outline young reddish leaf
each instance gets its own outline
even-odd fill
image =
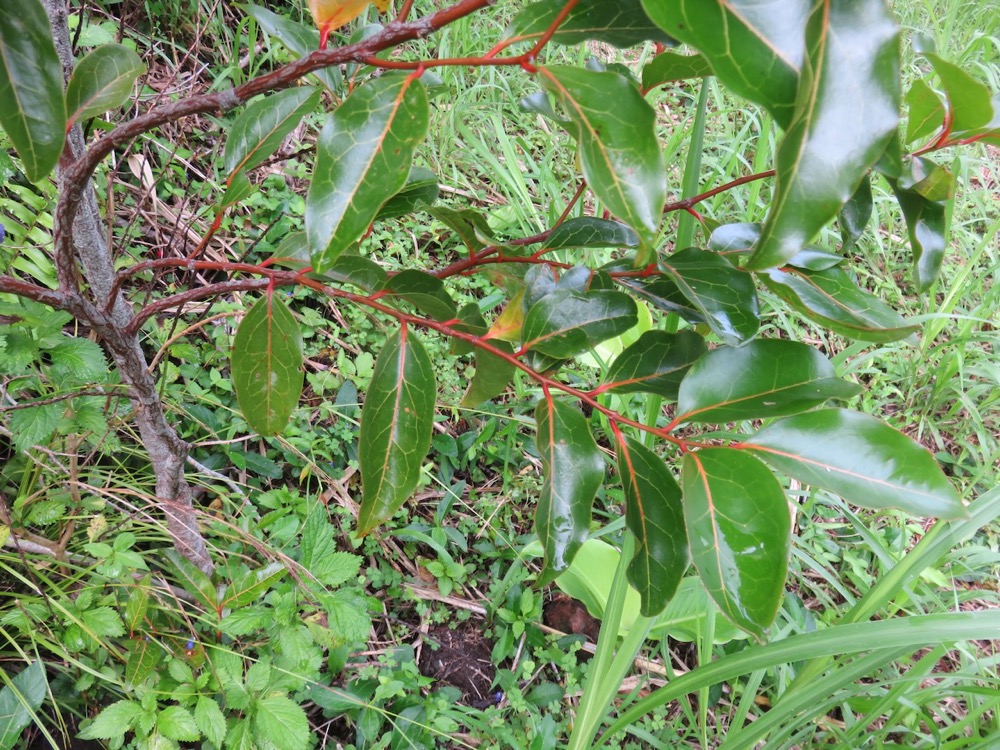
[[[794,308],[832,331],[851,338],[867,341],[882,342],[896,341],[910,336],[918,327],[907,323],[902,317],[880,299],[860,289],[842,269],[833,267],[821,271],[787,268],[783,270],[772,269],[761,276],[766,285]]]
[[[727,448],[711,448],[685,454],[682,475],[684,513],[692,559],[707,589],[725,615],[735,624],[761,641],[776,615],[782,598],[789,556],[791,520],[788,504],[780,485],[770,470],[756,458],[744,452]]]
[[[576,356],[604,340],[620,335],[638,323],[638,309],[630,295],[614,291],[579,292],[560,290],[546,295],[530,307],[525,317],[522,333],[524,347],[553,358],[564,359]]]
[[[654,245],[666,196],[666,177],[662,152],[656,137],[654,112],[636,88],[622,75],[612,72],[597,72],[562,66],[553,66],[540,69],[542,85],[555,96],[572,123],[570,130],[578,142],[583,173],[588,185],[611,212],[638,232],[642,243],[637,259],[637,265],[647,264],[654,254]]]
[[[224,151],[225,172],[230,175],[254,169],[273,155],[288,135],[298,126],[305,114],[315,109],[320,97],[320,90],[310,87],[296,87],[265,96],[249,104],[237,118],[230,128]]]
[[[231,365],[233,382],[239,405],[250,427],[261,436],[276,435],[284,429],[301,395],[303,383],[301,331],[297,322],[283,301],[278,296],[269,293],[257,301],[241,322],[234,339]]]
[[[605,377],[605,388],[613,392],[626,393],[640,392],[653,393],[670,400],[676,400],[680,384],[686,372],[696,360],[708,351],[703,337],[692,331],[686,330],[675,333],[653,330],[642,334],[638,340],[622,352],[611,364]]]
[[[895,133],[898,124],[899,74],[898,29],[882,0],[818,0],[807,23],[807,62],[803,65],[795,116],[778,148],[776,193],[757,249],[748,262],[747,269],[779,267],[803,249],[849,200],[867,170],[874,165]]]
[[[574,45],[590,40],[600,41],[621,48],[629,47],[648,41],[671,42],[670,38],[645,15],[640,0],[617,0],[611,3],[604,0],[579,0],[559,25],[551,40],[557,44]],[[529,5],[519,12],[504,34],[506,39],[515,38],[519,40],[536,41],[548,30],[565,6],[565,0],[542,0]]]
[[[365,233],[383,205],[403,189],[410,173],[413,151],[426,135],[429,116],[428,100],[424,87],[418,80],[405,76],[387,74],[367,82],[352,93],[330,116],[317,142],[317,158],[306,202],[305,221],[309,247],[314,269],[320,273],[330,267],[342,252],[352,245]]]
[[[641,599],[641,615],[651,618],[661,612],[675,593],[688,564],[688,549],[680,487],[662,459],[639,442],[627,437],[618,443],[618,463],[626,506],[626,524],[638,542],[635,554],[627,570],[628,581],[639,591]]]
[[[957,493],[928,450],[874,417],[849,410],[827,409],[782,419],[763,429],[744,444],[776,468],[803,482],[830,490],[854,505],[879,510],[895,506],[917,516],[934,516],[946,519],[961,518],[967,513]]]
[[[109,44],[97,48],[86,55],[76,66],[67,85],[66,96],[67,122],[71,123],[97,116],[122,105],[132,94],[134,81],[148,69],[133,50],[118,44]]]
[[[28,180],[37,183],[54,169],[62,152],[66,129],[66,110],[63,94],[63,69],[55,49],[49,20],[41,3],[36,0],[6,0],[0,17],[0,124],[21,158]]]
[[[787,0],[778,7],[755,0],[643,0],[643,5],[650,17],[673,37],[700,50],[708,60],[719,79],[734,92],[765,107],[783,128],[787,128],[794,113],[800,72],[805,58],[805,27],[812,0]]]
[[[421,343],[414,333],[404,327],[388,339],[376,361],[372,379],[362,410],[359,440],[359,458],[362,477],[363,497],[358,520],[359,533],[365,534],[391,517],[414,491],[419,483],[422,463],[430,446],[436,391],[432,363]]]
[[[686,422],[719,423],[774,417],[797,413],[811,409],[832,398],[847,399],[857,395],[861,387],[838,378],[832,364],[817,350],[803,343],[774,339],[752,341],[741,348],[721,347],[708,353],[693,365],[681,383],[678,401],[678,418]]]
[[[540,586],[549,583],[570,565],[577,551],[588,535],[593,501],[604,477],[604,464],[598,447],[592,436],[586,419],[577,409],[561,401],[543,397],[535,411],[537,430],[536,443],[543,470],[543,482],[535,519],[535,526],[544,547],[544,565],[538,581]]]
[[[672,254],[661,261],[661,268],[671,276],[678,289],[696,308],[715,333],[722,337],[727,344],[738,345],[752,338],[759,328],[759,303],[752,275],[733,266],[729,261],[715,253],[693,248],[689,248]]]

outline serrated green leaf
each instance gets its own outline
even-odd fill
[[[69,124],[100,115],[123,104],[132,96],[134,83],[139,76],[146,72],[147,68],[135,51],[119,44],[109,44],[97,48],[88,53],[75,67],[66,88],[66,108]]]
[[[426,90],[420,82],[407,76],[388,74],[367,82],[352,93],[330,116],[319,137],[316,162],[306,202],[305,223],[312,266],[318,273],[328,269],[343,252],[361,238],[384,204],[403,189],[411,169],[414,149],[425,137],[430,117]]]
[[[273,619],[273,614],[267,610],[257,606],[249,606],[231,612],[224,617],[219,624],[219,629],[223,634],[236,638],[250,634],[265,628]]]
[[[706,354],[691,367],[680,386],[677,411],[679,419],[687,422],[720,423],[777,417],[809,410],[831,399],[848,399],[862,391],[857,385],[838,378],[832,364],[819,351],[803,343],[776,339],[755,340],[739,348],[719,347]]]
[[[231,367],[233,383],[240,407],[250,427],[262,436],[276,435],[284,429],[301,395],[303,383],[301,331],[299,325],[283,301],[276,294],[269,292],[258,300],[242,320],[234,338]]]
[[[358,521],[359,533],[365,534],[392,516],[415,490],[420,478],[420,468],[430,446],[436,390],[432,364],[423,346],[415,334],[404,327],[388,339],[376,361],[370,387],[362,410],[359,447],[363,495]]]
[[[879,510],[896,506],[917,516],[935,516],[947,519],[961,518],[967,513],[957,493],[928,450],[874,417],[849,410],[829,409],[782,419],[763,429],[744,443],[774,467],[803,482],[835,492],[852,504]]]
[[[301,542],[302,557],[300,563],[323,584],[332,587],[341,585],[357,575],[362,558],[349,553],[338,551],[335,541],[336,529],[324,518],[325,509],[321,506],[309,514],[303,527]]]
[[[8,417],[10,430],[13,435],[15,447],[19,450],[25,450],[36,445],[45,445],[59,425],[66,406],[61,402],[32,406],[27,406],[10,412]]]
[[[304,710],[297,704],[287,697],[278,695],[261,698],[253,703],[253,724],[256,734],[279,748],[308,748],[310,733],[309,722]]]
[[[79,732],[77,736],[80,739],[90,740],[99,739],[110,739],[122,736],[131,730],[136,720],[145,712],[138,702],[122,700],[105,707],[98,716]]]
[[[637,263],[643,265],[651,260],[666,196],[665,166],[655,130],[655,117],[652,109],[639,92],[625,77],[613,72],[593,72],[565,66],[540,67],[540,82],[557,100],[573,124],[569,130],[578,142],[582,171],[588,185],[611,212],[635,230],[640,236],[641,244]]]
[[[88,609],[80,613],[80,619],[84,627],[97,639],[112,636],[122,636],[125,631],[121,619],[116,610],[110,607],[97,607]]]
[[[238,586],[236,579],[226,590],[221,598],[220,605],[226,608],[240,608],[252,603],[270,589],[274,584],[285,576],[287,570],[281,562],[273,562],[255,571],[251,571],[244,579],[240,580]]]
[[[805,60],[805,26],[813,0],[788,0],[762,3],[758,0],[644,0],[643,5],[652,20],[671,35],[702,52],[721,81],[734,92],[767,108],[783,128],[787,128],[793,117],[800,72]]]
[[[615,221],[590,217],[577,217],[568,219],[553,229],[545,242],[545,247],[551,249],[589,247],[619,247],[636,248],[640,242],[638,235],[627,225]]]
[[[225,172],[231,176],[241,172],[245,173],[260,165],[274,154],[291,131],[298,126],[305,114],[315,109],[320,97],[320,91],[311,87],[296,87],[273,93],[252,102],[243,110],[232,125],[226,140],[223,159]]]
[[[794,308],[832,331],[851,338],[867,341],[886,342],[904,339],[917,330],[918,326],[907,324],[903,318],[878,298],[860,289],[842,269],[834,267],[819,271],[790,268],[783,270],[772,269],[761,276],[766,285]]]
[[[226,720],[216,701],[205,695],[200,695],[194,709],[194,718],[196,726],[208,741],[217,748],[221,748],[226,734]]]
[[[694,78],[700,78],[713,75],[713,70],[707,59],[702,54],[684,55],[668,52],[663,52],[657,56],[642,69],[642,87],[645,92],[670,82]]]
[[[720,336],[727,344],[736,345],[748,340],[756,334],[759,327],[759,303],[752,275],[733,266],[729,261],[715,253],[692,247],[672,254],[660,262],[662,270],[668,274],[678,290],[700,314],[716,334]]]
[[[688,565],[688,549],[680,487],[662,459],[637,441],[627,437],[618,442],[618,466],[625,498],[627,526],[637,541],[636,550],[627,570],[628,581],[639,592],[641,600],[641,614],[646,617],[654,617],[660,613],[674,595]]]
[[[176,741],[195,741],[201,738],[201,734],[192,715],[187,709],[180,706],[175,705],[166,707],[159,712],[156,725],[157,729],[163,736]]]
[[[279,41],[298,57],[303,57],[319,49],[319,33],[315,26],[296,22],[254,4],[247,4],[242,6],[251,17],[255,19],[265,33]],[[331,66],[313,71],[312,75],[316,76],[330,91],[337,92],[343,87],[343,79],[339,66]]]
[[[414,269],[405,269],[389,278],[382,290],[389,296],[395,296],[404,299],[424,314],[438,321],[445,321],[455,318],[457,311],[457,305],[448,293],[442,280],[426,272]]]
[[[638,320],[637,306],[631,297],[621,292],[610,291],[582,292],[559,290],[544,296],[527,310],[522,331],[523,347],[555,359],[566,359],[584,352],[600,342],[621,334],[635,326]]]
[[[945,107],[938,94],[922,79],[918,79],[913,82],[905,97],[908,113],[908,119],[905,140],[907,144],[929,136],[944,124],[946,113]]]
[[[566,403],[544,397],[535,409],[537,450],[542,464],[543,483],[535,518],[535,527],[544,547],[544,565],[538,579],[539,586],[551,582],[572,563],[573,558],[588,534],[593,501],[604,477],[604,464],[586,420],[578,410]]]
[[[667,43],[672,41],[644,12],[640,0],[618,0],[612,3],[601,0],[579,0],[559,25],[551,40],[557,44],[574,45],[590,40],[600,41],[621,48],[630,47],[645,41],[656,41]],[[543,0],[524,7],[516,16],[504,34],[505,39],[536,41],[549,29],[565,6],[564,0]]]
[[[614,360],[608,369],[602,388],[613,392],[626,393],[640,392],[653,393],[670,400],[676,400],[681,381],[692,364],[708,350],[703,337],[690,330],[673,333],[653,330],[645,333]]]
[[[412,167],[403,188],[383,205],[376,216],[376,220],[388,219],[406,215],[412,213],[421,208],[431,206],[438,198],[440,191],[437,176],[429,170],[421,167]]]
[[[0,103],[0,124],[21,158],[26,175],[31,182],[39,182],[54,169],[62,152],[66,129],[66,110],[63,94],[63,70],[54,46],[49,20],[39,0],[7,0],[0,16]]]
[[[20,670],[0,692],[0,748],[7,750],[14,747],[22,732],[33,721],[33,715],[40,708],[48,693],[48,685],[44,665],[39,659]]]
[[[748,453],[728,448],[712,448],[687,453],[683,459],[682,477],[684,512],[692,559],[707,589],[725,615],[735,624],[762,641],[777,613],[783,596],[790,548],[791,519],[787,501],[778,481],[766,466]]]
[[[802,250],[839,211],[856,190],[865,172],[877,162],[898,126],[899,74],[898,29],[882,0],[818,0],[811,14],[806,28],[807,58],[803,67],[795,116],[779,146],[776,163],[776,193],[757,248],[747,263],[749,270],[780,266]]]
[[[66,337],[48,350],[52,360],[53,367],[59,369],[64,386],[77,383],[91,384],[107,378],[109,374],[109,366],[103,350],[98,344],[87,339]]]

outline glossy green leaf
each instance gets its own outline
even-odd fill
[[[19,671],[0,691],[0,748],[7,750],[14,747],[23,731],[32,721],[33,714],[39,710],[48,693],[48,686],[45,669],[41,660],[36,660]]]
[[[642,392],[655,394],[672,401],[676,400],[681,381],[692,364],[708,351],[704,338],[693,331],[686,330],[675,333],[653,330],[645,333],[632,345],[625,349],[609,367],[602,387],[614,392],[625,393]]]
[[[513,379],[516,368],[510,361],[483,350],[476,349],[476,371],[462,400],[461,405],[467,407],[473,407],[497,397],[504,391]],[[494,348],[509,354],[513,354],[513,346],[507,342],[498,340],[491,343]]]
[[[759,304],[754,282],[751,275],[733,266],[729,261],[715,253],[688,247],[661,260],[661,267],[671,278],[685,298],[699,311],[713,331],[728,344],[735,345],[748,340],[756,334],[759,327]]]
[[[435,206],[427,210],[432,216],[443,223],[455,232],[466,246],[470,252],[476,252],[490,246],[498,244],[486,217],[479,213],[470,209],[454,209],[441,206]]]
[[[841,251],[845,252],[855,245],[862,235],[871,218],[873,210],[873,200],[870,179],[867,174],[861,181],[858,187],[848,202],[842,207],[838,218],[841,232],[843,247]],[[788,261],[790,263],[801,256],[801,252]],[[812,270],[821,270],[816,267]]]
[[[681,318],[693,325],[705,322],[705,317],[681,291],[676,283],[667,276],[657,276],[649,280],[623,277],[617,279],[619,284],[629,289],[638,297],[665,311],[678,314]]]
[[[684,512],[692,559],[707,589],[725,615],[735,624],[761,641],[776,615],[782,599],[790,549],[791,518],[787,500],[777,479],[763,463],[745,452],[728,448],[712,448],[687,453],[683,459],[682,476]]]
[[[742,222],[722,225],[711,232],[708,242],[708,248],[717,253],[737,253],[749,251],[759,241],[761,227],[759,223]]]
[[[265,33],[279,41],[298,57],[303,57],[319,49],[319,32],[312,23],[308,25],[296,22],[257,5],[247,4],[242,6],[250,17],[255,19]],[[339,91],[343,86],[343,80],[339,66],[331,66],[312,72],[330,91]]]
[[[619,222],[591,217],[577,217],[568,219],[553,229],[545,243],[545,247],[552,249],[589,247],[617,247],[636,248],[640,243],[638,235],[628,226]]]
[[[422,463],[429,449],[433,422],[436,389],[432,364],[423,346],[415,334],[404,327],[388,339],[377,358],[372,379],[362,410],[359,444],[359,451],[363,490],[363,499],[358,518],[359,533],[364,534],[390,518],[414,491],[419,483]]]
[[[540,83],[554,96],[572,122],[570,131],[578,141],[583,174],[589,186],[610,212],[637,231],[641,241],[638,263],[642,265],[651,260],[666,195],[666,176],[663,156],[655,133],[655,117],[652,109],[639,92],[625,77],[613,72],[595,72],[562,66],[540,68]]]
[[[623,333],[637,324],[638,316],[636,303],[628,294],[612,291],[600,291],[584,293],[561,290],[550,293],[531,306],[526,315],[522,331],[524,349],[530,349],[552,358],[567,359],[583,352],[600,342]]]
[[[691,55],[684,55],[668,52],[663,52],[657,56],[642,69],[642,87],[645,92],[670,82],[694,78],[700,78],[713,75],[713,70],[705,57],[699,54]]]
[[[747,268],[758,269],[780,266],[804,248],[854,194],[864,174],[881,156],[898,125],[899,73],[898,29],[882,0],[818,0],[807,24],[807,61],[803,68],[795,116],[778,148],[776,190],[758,248],[747,263]]]
[[[788,261],[788,265],[797,268],[813,271],[819,271],[828,269],[843,264],[846,259],[843,255],[827,252],[814,247],[808,247]]]
[[[410,173],[413,151],[426,135],[429,111],[425,89],[418,80],[399,75],[385,75],[369,81],[354,91],[330,116],[319,137],[316,162],[306,202],[306,231],[314,270],[321,272],[329,268],[341,254],[364,234],[384,204],[403,189]]]
[[[930,200],[916,192],[902,189],[895,182],[894,191],[907,225],[908,233],[914,257],[914,267],[917,286],[920,291],[927,291],[936,279],[940,271],[947,245],[947,202]]]
[[[128,655],[125,668],[125,679],[127,684],[134,688],[141,686],[150,676],[162,660],[164,653],[162,647],[155,641],[145,636],[133,640],[128,650]]]
[[[231,366],[233,383],[240,407],[250,427],[261,436],[276,435],[284,429],[301,395],[304,377],[302,367],[303,360],[301,331],[299,325],[283,301],[276,294],[268,293],[256,302],[241,322],[234,339]]]
[[[535,518],[535,527],[544,548],[544,565],[538,579],[539,586],[547,584],[568,568],[580,546],[588,536],[594,498],[604,479],[605,470],[600,451],[581,412],[567,403],[544,397],[535,409],[537,450],[542,464],[543,482]]]
[[[914,42],[915,50],[928,59],[941,81],[947,98],[952,130],[957,131],[975,130],[988,124],[994,115],[990,89],[970,74],[955,64],[942,58],[932,50],[921,44],[919,36]]]
[[[414,269],[406,269],[390,277],[382,289],[389,295],[404,299],[424,314],[438,321],[446,321],[454,318],[457,313],[457,306],[446,290],[442,280],[428,273]]]
[[[387,201],[378,212],[376,220],[400,217],[414,212],[423,207],[432,205],[438,198],[440,190],[437,176],[429,170],[419,167],[412,167],[403,189]]]
[[[223,160],[226,173],[232,175],[238,172],[251,170],[263,163],[277,151],[287,136],[298,126],[305,114],[315,109],[320,99],[320,90],[302,86],[277,92],[256,100],[247,106],[236,119],[229,130],[229,135],[226,140]]]
[[[819,271],[790,268],[783,270],[773,269],[760,276],[766,285],[795,309],[832,331],[851,338],[867,341],[886,342],[904,339],[916,331],[918,326],[909,324],[897,313],[878,298],[860,289],[842,269],[834,267]]]
[[[286,575],[287,569],[284,564],[276,561],[254,571],[250,571],[244,576],[234,579],[233,583],[227,587],[221,598],[220,605],[226,608],[237,609],[249,605],[266,592],[278,581]]]
[[[147,69],[137,54],[131,49],[119,44],[111,44],[99,47],[91,51],[76,65],[66,88],[66,109],[68,116],[68,124],[100,115],[120,106],[132,96],[134,83]]]
[[[955,177],[949,170],[925,157],[914,157],[907,162],[894,186],[898,189],[915,193],[931,201],[945,201],[954,197],[955,191]]]
[[[905,140],[907,144],[927,137],[943,126],[946,115],[946,109],[938,94],[933,90],[924,79],[916,79],[904,98],[907,106],[908,119]]]
[[[21,159],[28,179],[37,183],[54,169],[62,152],[66,128],[66,110],[63,94],[63,70],[55,49],[48,17],[39,0],[6,0],[0,16],[0,123]]]
[[[388,281],[388,276],[384,269],[372,260],[356,255],[347,254],[341,256],[323,273],[322,277],[344,283],[349,283],[366,292],[374,292],[382,289]]]
[[[680,386],[677,411],[680,419],[687,422],[720,423],[769,418],[807,411],[833,398],[848,399],[862,391],[858,385],[839,379],[832,364],[817,350],[803,343],[777,339],[760,339],[737,348],[720,347],[711,351],[692,366]]]
[[[787,128],[795,110],[799,77],[805,58],[805,28],[812,1],[808,0],[676,0],[644,0],[643,5],[651,18],[671,35],[699,50],[708,60],[719,79],[735,93],[764,106],[783,128]]]
[[[588,40],[600,41],[621,48],[629,47],[647,41],[671,42],[670,38],[645,15],[640,0],[617,0],[611,3],[604,0],[580,0],[562,21],[551,41],[558,44],[575,45]],[[556,19],[565,6],[564,0],[543,0],[527,6],[518,13],[504,34],[505,39],[537,41]]]
[[[455,316],[455,320],[451,326],[453,330],[479,337],[486,335],[489,326],[480,309],[478,303],[470,302],[459,308]],[[450,353],[457,356],[473,354],[478,349],[472,343],[458,338],[452,338],[450,344]]]
[[[935,516],[947,519],[961,518],[967,512],[957,493],[927,449],[874,417],[850,410],[828,409],[782,419],[765,428],[746,441],[746,445],[779,470],[803,482],[832,491],[855,505],[879,510],[895,506],[917,516]]]
[[[637,441],[627,437],[618,442],[618,462],[626,508],[626,524],[637,540],[635,554],[627,570],[627,578],[640,594],[642,616],[653,617],[660,613],[674,595],[688,565],[688,550],[680,488],[663,459]]]

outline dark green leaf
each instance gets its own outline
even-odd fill
[[[476,349],[476,371],[462,400],[461,405],[467,407],[477,406],[486,401],[491,400],[501,394],[512,380],[516,369],[510,361],[483,350]],[[508,354],[513,354],[513,347],[505,341],[496,340],[491,342],[492,346]]]
[[[388,275],[378,264],[371,260],[357,255],[347,254],[341,256],[323,273],[322,277],[344,283],[349,283],[366,292],[374,292],[382,289],[388,280]]]
[[[898,126],[899,72],[898,29],[882,0],[822,0],[816,3],[807,26],[807,63],[803,68],[795,116],[779,146],[776,163],[777,179],[774,199],[757,249],[746,265],[749,269],[779,267],[803,249],[854,194],[865,172],[877,162]]]
[[[162,659],[163,651],[159,644],[145,636],[134,640],[128,650],[128,656],[125,669],[125,680],[133,689],[141,686],[151,675]]]
[[[918,327],[910,324],[878,298],[860,289],[842,269],[833,267],[818,272],[799,269],[771,270],[760,276],[766,285],[794,308],[832,331],[851,338],[867,341],[884,342],[900,340],[912,334]]]
[[[872,416],[847,410],[828,409],[779,420],[746,441],[746,445],[779,470],[803,482],[832,491],[854,504],[878,510],[896,506],[917,516],[935,516],[947,519],[959,518],[965,515],[965,508],[957,493],[927,449]]]
[[[544,397],[535,409],[537,432],[536,443],[543,470],[543,482],[535,519],[535,525],[545,551],[543,570],[538,579],[539,585],[547,584],[568,568],[580,546],[588,535],[593,501],[604,477],[604,464],[586,420],[578,410],[563,402]]]
[[[644,0],[643,5],[651,18],[671,35],[701,51],[708,60],[719,79],[734,92],[767,108],[783,128],[787,128],[795,110],[799,77],[805,58],[805,26],[813,0],[787,0],[779,4],[762,3],[757,0]]]
[[[292,130],[298,126],[304,116],[315,108],[320,98],[320,91],[311,87],[296,87],[268,95],[249,104],[237,118],[229,130],[229,135],[225,143],[224,158],[225,172],[230,175],[251,170],[263,163],[275,153]]]
[[[597,73],[564,66],[540,68],[542,85],[553,94],[572,122],[569,132],[577,139],[583,174],[589,186],[611,212],[638,232],[641,242],[638,263],[643,265],[651,260],[666,196],[665,166],[655,130],[655,118],[652,108],[626,78],[616,73]]]
[[[630,296],[621,292],[603,291],[584,293],[560,290],[545,296],[531,307],[526,314],[522,333],[523,347],[556,359],[570,358],[591,348],[602,341],[621,334],[633,327],[638,321],[637,306]]]
[[[762,641],[781,604],[789,557],[791,520],[788,504],[780,485],[770,470],[754,457],[745,452],[726,448],[710,448],[688,453],[684,456],[682,473],[684,512],[692,559],[706,587],[723,612],[732,622]]]
[[[672,40],[645,15],[640,0],[617,0],[611,3],[604,0],[579,0],[559,26],[552,40],[558,44],[575,45],[588,40],[600,41],[621,48],[634,46],[645,41],[657,41],[668,43]],[[564,0],[543,0],[526,7],[518,13],[504,35],[506,39],[537,41],[556,19],[565,6]]]
[[[440,191],[437,176],[429,170],[419,167],[412,167],[403,188],[383,205],[376,216],[376,220],[380,220],[407,215],[414,212],[423,207],[432,205],[437,199]]]
[[[456,321],[452,325],[453,330],[479,337],[485,336],[490,326],[483,316],[478,303],[472,302],[461,307],[456,314]],[[451,341],[451,353],[456,356],[473,354],[477,349],[474,345],[464,340],[454,337]]]
[[[671,401],[676,400],[681,381],[692,364],[708,351],[703,337],[688,329],[675,333],[653,330],[643,333],[637,341],[622,352],[609,367],[602,388],[621,393],[643,392],[656,394]]]
[[[639,237],[631,228],[619,222],[589,217],[570,218],[553,229],[545,243],[545,247],[552,249],[587,247],[619,247],[634,248],[639,245]]]
[[[908,112],[908,120],[905,139],[907,144],[929,136],[944,124],[946,113],[945,107],[937,93],[922,79],[916,79],[905,96]]]
[[[369,81],[354,91],[330,116],[317,142],[317,158],[306,203],[306,231],[314,269],[319,272],[328,269],[341,254],[364,234],[384,204],[404,188],[411,169],[413,150],[425,137],[428,124],[429,110],[425,89],[419,81],[402,75],[386,75]]]
[[[681,291],[676,283],[668,277],[658,276],[649,280],[621,277],[617,279],[619,284],[629,289],[637,296],[649,302],[658,308],[678,315],[692,325],[705,322],[705,317],[688,299]]]
[[[719,423],[768,418],[798,413],[814,408],[833,398],[848,399],[858,394],[862,388],[837,377],[833,366],[819,351],[803,343],[776,339],[764,339],[751,342],[739,348],[721,347],[710,352],[693,365],[681,383],[678,401],[678,418],[688,422]]]
[[[930,61],[944,88],[948,103],[952,131],[974,130],[989,124],[994,115],[990,89],[984,84],[955,64],[945,60],[930,49],[925,49],[915,40],[915,49]]]
[[[756,334],[759,326],[759,304],[753,279],[751,275],[737,268],[724,258],[715,253],[692,248],[675,253],[662,260],[661,267],[672,279],[680,291],[698,310],[715,333],[728,344],[735,345],[748,340]]]
[[[719,226],[710,234],[708,245],[709,249],[718,253],[736,253],[748,251],[756,244],[760,237],[761,225],[757,223],[734,223]]]
[[[63,94],[63,70],[55,49],[48,17],[39,0],[6,0],[0,18],[0,123],[21,158],[28,180],[38,182],[50,173],[56,165],[62,152],[66,128],[66,110]]]
[[[840,211],[839,218],[843,247],[845,252],[857,243],[871,218],[873,207],[873,201],[870,180],[867,174],[862,180],[851,198]],[[801,256],[801,252],[788,261],[795,260]]]
[[[134,81],[148,69],[133,50],[118,44],[108,44],[95,49],[86,55],[76,66],[69,80],[66,91],[66,109],[68,116],[68,124],[100,115],[121,105],[132,96]]]
[[[400,297],[411,304],[424,314],[438,321],[445,321],[455,318],[457,311],[457,306],[446,290],[442,280],[428,273],[414,269],[406,269],[389,278],[383,289],[389,296]]]
[[[431,215],[452,229],[466,246],[471,253],[498,244],[486,217],[470,209],[453,209],[442,206],[433,206],[428,211]]]
[[[835,267],[845,262],[845,256],[824,251],[814,247],[808,247],[789,260],[787,265],[802,269],[813,271],[820,271]]]
[[[705,57],[699,54],[691,55],[684,55],[667,52],[663,52],[657,56],[642,69],[642,87],[644,91],[649,91],[657,87],[670,82],[694,78],[700,78],[713,75],[713,70]]]
[[[11,683],[0,690],[0,748],[8,750],[14,746],[23,731],[32,721],[32,714],[38,711],[48,692],[48,685],[44,666],[39,659],[25,667],[12,678]]]
[[[241,322],[234,339],[231,365],[232,379],[240,407],[250,427],[262,436],[276,435],[284,429],[301,395],[303,383],[301,331],[299,325],[283,301],[276,294],[268,293],[256,302]]]
[[[914,257],[914,266],[917,286],[920,291],[927,291],[939,274],[947,244],[946,236],[947,204],[943,201],[930,200],[915,192],[900,189],[897,182],[894,186],[894,191],[905,219]]]
[[[688,564],[688,549],[680,487],[662,459],[636,440],[626,438],[618,443],[618,464],[626,506],[626,524],[637,540],[635,554],[627,570],[627,579],[639,592],[641,599],[641,614],[646,617],[653,617],[661,612],[675,593]]]
[[[262,7],[250,3],[243,6],[249,16],[253,17],[267,35],[275,38],[298,57],[303,57],[319,49],[319,33],[313,25],[305,25],[276,14]],[[331,66],[312,72],[329,90],[336,92],[342,88],[343,82],[339,66]]]
[[[404,327],[388,339],[376,361],[371,384],[362,409],[359,450],[363,489],[363,499],[358,518],[359,533],[365,534],[392,516],[413,492],[419,484],[421,465],[430,446],[436,391],[432,364],[423,346],[415,334]]]

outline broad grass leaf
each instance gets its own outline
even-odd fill
[[[604,462],[584,416],[577,409],[562,401],[544,397],[535,409],[537,450],[542,464],[543,483],[535,518],[535,526],[544,547],[544,566],[538,580],[540,586],[550,582],[568,568],[589,531],[593,501],[604,477]]]
[[[899,117],[899,70],[898,27],[882,0],[821,0],[815,3],[806,28],[807,48],[796,103],[795,117],[789,125],[776,154],[776,192],[757,248],[745,267],[756,270],[780,266],[802,250],[837,213],[852,196],[866,172],[878,161],[890,140],[895,136]]]
[[[686,422],[721,423],[781,416],[809,410],[831,399],[848,399],[858,394],[862,388],[837,377],[834,367],[819,351],[803,343],[776,339],[755,340],[741,347],[719,347],[706,354],[691,367],[680,386],[677,411],[679,419]]]
[[[652,451],[634,439],[626,437],[618,443],[618,466],[625,498],[627,526],[637,541],[636,550],[627,570],[628,581],[639,592],[641,600],[641,614],[646,617],[654,617],[664,609],[676,591],[688,565],[688,548],[680,488],[664,461]]]
[[[766,427],[745,442],[746,446],[777,469],[805,483],[832,491],[853,504],[877,510],[896,507],[918,516],[934,516],[947,519],[963,518],[967,512],[956,491],[928,450],[875,417],[849,410],[827,409],[782,419]]]
[[[276,435],[284,429],[301,395],[303,384],[301,331],[298,323],[280,297],[270,292],[256,302],[241,322],[234,338],[231,365],[233,383],[240,407],[250,427],[261,436]]]
[[[407,76],[388,74],[367,82],[354,91],[329,117],[317,141],[317,158],[306,202],[305,219],[308,244],[313,267],[318,273],[327,270],[342,253],[361,238],[384,205],[404,188],[411,170],[414,149],[425,138],[429,117],[429,107],[425,88],[420,82]]]
[[[683,459],[682,474],[684,513],[692,559],[707,589],[725,615],[735,624],[762,641],[778,610],[783,596],[790,548],[791,516],[783,490],[772,472],[759,460],[746,452],[727,448],[709,448],[687,453]]]
[[[365,534],[392,516],[413,492],[419,483],[421,466],[430,446],[436,390],[432,363],[420,341],[414,333],[404,327],[387,339],[376,361],[370,386],[362,409],[359,448],[363,495],[358,521],[359,533]]]
[[[570,132],[577,139],[582,170],[588,185],[610,211],[639,234],[642,243],[636,263],[643,265],[651,260],[666,196],[666,178],[664,159],[655,133],[655,117],[652,108],[628,79],[615,72],[598,72],[563,66],[540,68],[539,79],[544,88],[555,97],[571,121]]]
[[[66,88],[66,106],[69,124],[100,115],[123,104],[131,97],[136,79],[148,70],[135,51],[119,44],[110,44],[96,48],[85,56],[75,67]]]
[[[66,107],[63,94],[63,70],[55,49],[49,20],[41,3],[36,0],[5,0],[3,12],[0,12],[0,103],[0,124],[21,158],[26,175],[31,182],[39,182],[55,168],[63,149],[66,129]]]

